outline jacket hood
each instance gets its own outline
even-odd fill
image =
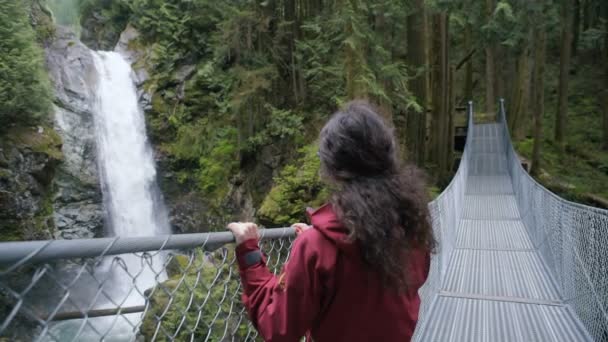
[[[335,244],[337,248],[349,254],[355,253],[357,249],[355,243],[348,240],[349,231],[339,220],[331,204],[327,204],[317,209],[308,208],[306,211],[312,226],[324,235],[329,240]]]

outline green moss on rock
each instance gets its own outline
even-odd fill
[[[308,205],[314,207],[323,204],[328,198],[329,192],[319,177],[320,162],[317,155],[318,145],[312,144],[300,149],[300,157],[296,159],[294,163],[286,166],[274,180],[274,186],[264,200],[258,212],[258,217],[261,222],[270,225],[283,225],[305,220],[305,209]]]
[[[58,161],[63,159],[63,155],[61,150],[62,140],[56,131],[49,127],[40,126],[39,128],[31,127],[17,127],[8,132],[5,137],[7,141],[19,148],[28,148],[34,152],[46,154],[52,159]]]

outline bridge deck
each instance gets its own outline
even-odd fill
[[[475,125],[471,142],[473,154],[470,160],[463,213],[456,231],[456,244],[451,256],[447,273],[438,295],[421,327],[420,341],[584,341],[589,339],[585,330],[569,306],[564,303],[549,271],[540,255],[534,246],[520,217],[520,212],[516,202],[499,133],[500,124]]]

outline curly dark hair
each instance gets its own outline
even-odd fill
[[[402,166],[398,156],[397,143],[392,130],[367,102],[354,101],[347,104],[344,109],[335,113],[322,130],[320,136],[319,156],[321,160],[321,170],[323,177],[335,187],[331,202],[341,222],[350,230],[349,239],[359,244],[364,262],[372,269],[377,271],[387,286],[401,290],[408,289],[407,269],[404,265],[408,252],[414,249],[424,249],[432,252],[436,244],[429,219],[428,200],[424,177],[421,171],[413,166]]]

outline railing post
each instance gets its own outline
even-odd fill
[[[473,101],[471,100],[469,101],[468,102],[468,112],[467,110],[468,118],[469,122],[467,123],[469,126],[470,120],[472,120],[473,106]]]

